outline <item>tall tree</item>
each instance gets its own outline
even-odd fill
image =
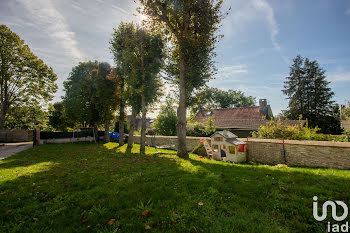
[[[161,83],[160,77],[158,76],[162,64],[163,52],[163,43],[161,38],[159,35],[153,34],[146,30],[141,28],[136,29],[135,40],[136,44],[135,49],[135,59],[136,63],[134,69],[138,69],[139,67],[139,72],[141,80],[141,111],[142,115],[141,120],[141,139],[140,152],[141,154],[145,153],[146,127],[146,119],[147,109],[152,103],[156,102],[161,93],[160,91]]]
[[[29,114],[30,112],[43,113],[45,108],[47,107],[57,89],[55,82],[57,78],[52,68],[47,66],[43,61],[39,59],[32,53],[30,49],[18,35],[12,32],[9,28],[4,25],[0,25],[0,109],[0,130],[5,127],[6,120],[8,117],[15,118],[8,113],[14,114],[19,112],[15,109],[21,109],[20,113]],[[36,119],[32,119],[33,124],[39,124],[42,119],[36,118],[44,115],[42,114],[32,114],[30,115]],[[21,111],[25,109],[27,111]]]
[[[339,133],[340,125],[339,114],[334,113],[339,111],[339,107],[335,105],[332,99],[334,93],[329,86],[330,82],[326,80],[325,70],[322,69],[316,61],[311,61],[307,58],[305,59],[298,55],[294,60],[293,64],[290,68],[290,74],[284,83],[284,89],[282,90],[289,100],[289,108],[287,112],[289,119],[297,119],[301,114],[304,119],[308,119],[310,127],[317,127],[321,128],[321,132],[328,133]]]
[[[218,38],[215,33],[219,26],[222,16],[220,10],[223,0],[191,0],[187,1],[177,0],[140,0],[142,7],[139,11],[143,14],[148,16],[151,24],[159,29],[169,42],[171,51],[168,63],[168,74],[179,87],[179,104],[177,112],[178,118],[177,128],[178,144],[177,154],[181,157],[188,158],[188,153],[186,147],[186,108],[187,102],[193,90],[205,84],[210,78],[214,70],[213,63],[214,51],[215,43]]]
[[[98,69],[98,61],[89,61],[87,62],[82,62],[78,65],[72,68],[72,70],[67,79],[63,84],[64,86],[65,95],[63,98],[66,107],[66,111],[71,120],[76,124],[84,127],[88,126],[93,126],[95,121],[97,118],[94,114],[96,115],[96,111],[92,108],[95,107],[91,104],[91,100],[93,97],[93,93],[92,89],[93,84],[91,79],[91,75],[92,71]]]
[[[288,114],[291,119],[298,119],[299,115],[306,115],[305,107],[304,101],[305,103],[305,94],[304,90],[305,82],[305,74],[304,76],[305,71],[303,66],[304,60],[299,54],[293,61],[293,65],[290,68],[290,73],[288,77],[286,77],[286,81],[284,83],[284,88],[282,91],[287,97],[289,100],[289,107]]]
[[[117,100],[116,95],[118,78],[109,64],[89,61],[89,62],[80,63],[79,65],[73,68],[71,73],[64,85],[66,93],[65,92],[64,102],[66,106],[68,116],[74,121],[83,126],[93,126],[96,133],[98,130],[98,126],[103,123],[105,126],[105,141],[109,141],[109,123],[114,117],[113,113],[115,112],[117,105]]]
[[[126,101],[128,96],[126,92],[126,80],[128,76],[130,76],[133,70],[128,65],[130,62],[130,57],[132,57],[132,50],[134,45],[132,39],[131,41],[132,36],[135,32],[135,27],[131,24],[121,22],[118,28],[114,30],[110,44],[110,50],[113,55],[114,59],[118,72],[120,78],[118,83],[119,89],[119,118],[118,116],[119,124],[119,136],[120,134],[119,143],[121,146],[124,145],[124,129],[125,113]]]
[[[110,137],[109,136],[109,131],[111,120],[113,120],[115,116],[114,115],[118,105],[118,97],[117,91],[119,90],[118,85],[118,81],[119,76],[117,75],[116,70],[111,68],[111,66],[107,63],[99,63],[98,69],[92,71],[92,81],[95,85],[96,90],[93,96],[92,102],[94,103],[94,108],[97,110],[100,122],[103,123],[105,128],[104,139],[105,142],[109,142]]]

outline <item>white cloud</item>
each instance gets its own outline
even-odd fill
[[[116,10],[122,13],[127,14],[131,14],[122,8],[115,5],[112,5],[111,8]]]
[[[31,18],[33,18],[32,22],[35,22],[41,29],[51,40],[56,42],[72,60],[77,61],[81,60],[85,57],[78,47],[78,44],[75,38],[75,34],[70,28],[66,20],[63,16],[55,7],[51,0],[32,0],[34,1],[26,0],[18,0],[30,12]]]
[[[270,38],[275,49],[279,51],[282,49],[278,43],[276,38],[279,32],[278,24],[277,23],[274,15],[274,11],[270,5],[268,4],[266,0],[252,0],[252,3],[254,7],[257,11],[261,11],[265,16],[265,19],[267,23],[268,27],[270,31]]]
[[[239,65],[226,66],[218,68],[217,77],[221,79],[230,79],[240,74],[244,74],[248,73],[248,69],[247,69],[246,65],[239,64]]]
[[[342,73],[332,73],[328,75],[328,80],[332,82],[350,82],[350,72],[344,72]]]
[[[346,9],[348,10],[344,13],[348,15],[350,14],[350,9]]]
[[[227,38],[225,39],[228,43],[226,44],[232,44],[232,40],[233,38],[237,40],[242,32],[248,28],[249,23],[254,22],[257,26],[256,22],[264,22],[268,30],[270,39],[274,49],[280,54],[281,58],[285,63],[290,64],[290,59],[286,56],[281,53],[282,48],[278,41],[277,37],[279,33],[279,27],[275,17],[274,9],[271,6],[266,0],[237,0],[226,3],[225,7],[231,7],[231,12],[230,10],[229,15],[223,22],[223,32]],[[245,42],[245,40],[239,41],[237,42]]]

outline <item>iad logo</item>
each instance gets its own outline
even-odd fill
[[[313,214],[314,218],[318,221],[322,221],[326,219],[327,215],[328,206],[332,207],[331,208],[332,218],[336,221],[340,222],[346,219],[348,215],[348,207],[344,202],[340,201],[334,201],[336,202],[331,201],[327,201],[323,203],[321,216],[318,215],[318,201],[317,203],[318,197],[314,195],[313,200],[314,200],[313,205]],[[327,227],[328,232],[349,232],[349,224],[347,221],[346,223],[342,225],[338,224],[331,224],[329,221]],[[343,208],[343,214],[340,216],[337,215],[337,205]]]

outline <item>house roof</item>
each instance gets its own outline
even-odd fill
[[[267,125],[265,124],[271,120],[266,120],[266,113],[260,111],[260,107],[246,107],[242,108],[224,108],[226,109],[199,110],[194,119],[196,121],[206,124],[209,117],[212,117],[214,124],[217,129],[228,129],[251,130],[256,130],[262,125]],[[298,125],[300,121],[296,120],[282,120],[283,124],[288,125]]]
[[[219,134],[226,139],[233,139],[239,137],[237,136],[231,132],[230,131],[226,131],[226,130],[224,131],[217,131],[210,137],[212,137],[217,134]]]
[[[236,120],[241,119],[248,120],[246,119],[255,120],[259,120],[266,119],[266,115],[264,112],[260,111],[260,106],[255,106],[257,107],[251,107],[231,108],[215,109],[207,110],[203,109],[199,110],[195,117],[195,120],[200,122],[205,121],[206,121],[208,117],[212,116],[214,119],[219,120],[229,120],[227,119]]]
[[[230,139],[225,141],[236,146],[243,145],[247,144],[246,143],[242,141],[235,139]]]

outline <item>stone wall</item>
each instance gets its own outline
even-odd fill
[[[322,167],[344,169],[350,169],[350,142],[336,142],[314,141],[285,140],[283,144],[283,140],[269,139],[254,139],[250,138],[243,141],[247,141],[247,159],[249,160],[273,165],[283,163],[286,159],[286,163],[290,166]]]
[[[343,169],[350,169],[350,142],[336,142],[314,141],[281,140],[277,139],[270,139],[240,138],[240,140],[247,142],[246,152],[248,161],[254,161],[266,164],[274,165],[287,163],[290,166],[320,167]],[[155,142],[157,146],[166,145],[173,145],[177,146],[177,136],[155,136]],[[187,150],[192,151],[199,143],[200,139],[211,139],[209,138],[187,137]],[[152,136],[146,136],[146,145],[152,146]],[[140,135],[135,135],[135,143],[140,143]]]
[[[33,131],[27,130],[0,130],[0,142],[28,142],[33,140]]]

